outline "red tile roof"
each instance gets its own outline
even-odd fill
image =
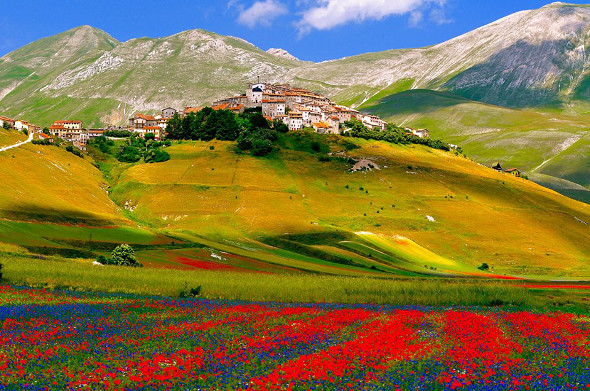
[[[140,113],[136,113],[135,116],[135,117],[143,119],[150,121],[154,121],[156,120],[153,116],[149,115],[145,115]]]
[[[213,110],[227,110],[230,105],[229,103],[226,103],[212,107]]]

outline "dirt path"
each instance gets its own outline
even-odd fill
[[[18,147],[31,142],[32,141],[34,136],[34,132],[30,132],[29,135],[28,139],[22,142],[17,143],[9,146],[4,147],[0,147],[0,152],[2,152]]]

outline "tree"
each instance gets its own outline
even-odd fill
[[[231,141],[235,141],[238,137],[239,133],[239,127],[236,118],[235,114],[228,110],[220,110],[218,113],[218,126],[217,131],[215,137],[219,140]]]
[[[273,148],[271,141],[264,139],[253,139],[252,142],[251,152],[253,156],[266,156],[270,154],[272,152]]]
[[[155,140],[155,134],[153,133],[146,133],[144,136],[144,138],[146,141],[151,140]]]
[[[265,129],[269,128],[269,123],[267,119],[265,118],[261,112],[257,112],[252,115],[251,115],[249,119],[253,129]]]
[[[3,122],[3,127],[5,130],[9,130],[10,128],[10,126],[8,122]]]
[[[480,270],[485,271],[489,270],[489,266],[486,262],[482,263],[482,265],[477,268]]]
[[[273,122],[273,129],[281,133],[287,133],[289,130],[288,126],[282,121],[277,119],[276,118]]]
[[[111,254],[112,259],[114,264],[120,266],[130,266],[137,267],[142,265],[136,259],[134,251],[132,247],[126,244],[122,244],[115,248]]]

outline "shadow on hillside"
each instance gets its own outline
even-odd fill
[[[113,225],[113,221],[107,220],[90,213],[76,210],[58,210],[41,207],[38,205],[27,203],[19,203],[4,209],[0,209],[0,218],[17,221],[58,224],[73,225],[81,225],[86,226],[101,227]]]
[[[384,115],[385,116],[400,114],[427,113],[443,108],[451,107],[456,105],[468,103],[473,101],[466,98],[448,93],[431,90],[419,89],[405,91],[384,97],[377,101],[375,105],[368,107],[364,110]]]
[[[569,55],[578,45],[570,40],[565,40],[545,41],[537,46],[521,40],[507,48],[493,55],[485,62],[474,66],[458,74],[443,85],[443,89],[473,100],[514,108],[534,107],[558,104],[559,86],[567,86],[572,75],[583,72],[584,61],[573,61]],[[564,72],[562,79],[555,82],[551,88],[543,88],[537,87],[544,84],[548,75],[555,73],[557,67]]]

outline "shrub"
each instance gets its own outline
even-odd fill
[[[329,162],[331,161],[331,157],[326,155],[320,155],[318,158],[319,161],[322,162]]]
[[[482,263],[482,265],[477,268],[480,270],[485,271],[489,270],[489,266],[486,262]]]
[[[126,244],[122,244],[115,248],[111,254],[113,264],[119,266],[127,266],[138,267],[143,266],[136,260],[135,253],[132,247]]]
[[[188,283],[185,283],[184,288],[184,289],[179,292],[179,297],[182,298],[194,297],[198,297],[201,295],[202,287],[198,286],[194,288],[188,288]]]
[[[2,268],[3,270],[3,265],[4,264],[0,263],[0,281],[4,280],[3,279],[3,275]]]
[[[52,140],[46,139],[40,140],[34,139],[36,140],[32,140],[32,144],[37,145],[45,145],[43,146],[53,145],[53,144]]]
[[[170,160],[170,156],[169,153],[156,148],[157,149],[151,149],[147,151],[144,157],[145,162],[148,163],[153,163],[164,162]]]
[[[133,132],[126,130],[108,130],[104,132],[104,136],[106,137],[125,138],[131,137],[133,134]]]
[[[96,259],[96,263],[97,262],[103,265],[107,265],[109,264],[109,260],[103,255],[99,255]]]
[[[133,163],[137,162],[142,158],[141,153],[138,148],[133,146],[127,145],[122,145],[117,155],[117,159],[121,162]]]
[[[76,148],[71,145],[67,145],[65,149],[66,151],[71,153],[79,157],[83,158],[83,156],[81,152]]]
[[[252,142],[251,152],[253,156],[266,156],[268,155],[272,152],[273,148],[272,144],[269,140],[261,139],[253,139]]]

